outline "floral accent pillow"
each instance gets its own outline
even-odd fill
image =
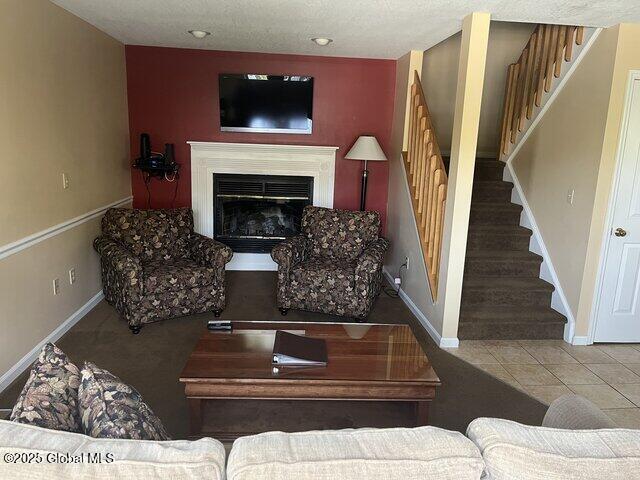
[[[95,438],[109,438],[147,440],[171,440],[161,422],[145,402],[137,391],[106,370],[100,368],[89,362],[85,362],[81,374],[81,381],[79,389],[79,402],[82,427],[85,434]]]
[[[81,432],[81,427],[78,406],[78,389],[80,381],[80,373],[78,367],[70,361],[64,352],[51,343],[47,343],[42,349],[38,358],[32,366],[29,378],[19,396],[10,416],[10,420],[20,423],[29,424],[50,429],[77,432]]]

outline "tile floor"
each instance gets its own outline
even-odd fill
[[[640,344],[575,346],[559,340],[486,341],[481,340],[460,341],[460,347],[446,350],[482,370],[548,404],[561,395],[572,392],[582,395],[597,405],[619,426],[640,429]]]

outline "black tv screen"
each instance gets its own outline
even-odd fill
[[[240,132],[287,133],[310,134],[312,129],[313,77],[299,76],[248,74],[220,74],[219,79],[220,121],[222,131]]]

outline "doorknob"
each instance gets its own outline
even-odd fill
[[[627,232],[622,228],[618,228],[614,231],[614,235],[618,237],[623,237],[627,235]]]

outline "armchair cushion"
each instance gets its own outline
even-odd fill
[[[106,211],[101,223],[103,236],[117,242],[134,257],[141,257],[145,249],[142,234],[147,215],[145,211],[122,208],[112,208]],[[103,254],[98,250],[101,255]]]
[[[307,239],[310,252],[310,256],[343,260],[355,260],[362,252],[367,244],[377,239],[380,228],[379,214],[374,211],[352,211],[332,209],[311,206],[307,206],[304,211],[302,223],[302,232]]]
[[[291,269],[291,284],[293,289],[301,296],[308,296],[314,299],[320,296],[326,297],[328,301],[332,295],[344,296],[353,293],[355,278],[355,262],[336,262],[332,260],[328,260],[316,258],[299,263]]]
[[[209,285],[215,283],[216,277],[216,269],[203,266],[190,259],[182,258],[176,258],[168,260],[158,260],[145,263],[143,278],[144,292],[151,293],[155,293],[181,290]]]
[[[147,217],[144,228],[144,256],[146,260],[168,260],[178,258],[190,257],[190,236],[193,229],[193,218],[190,208],[180,208],[169,210],[149,210],[145,212]]]

